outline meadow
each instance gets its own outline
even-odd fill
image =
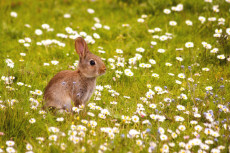
[[[230,0],[117,0],[15,0],[2,0],[0,4],[0,68],[0,152],[25,152],[30,153],[63,152],[96,152],[100,153],[107,152],[127,153],[150,152],[209,153],[230,152],[230,120],[229,116],[230,92]],[[46,111],[42,110],[44,89],[51,78],[57,73],[63,70],[75,70],[80,59],[74,48],[74,40],[80,36],[85,39],[91,52],[101,57],[108,69],[105,75],[98,77],[96,91],[87,104],[78,108],[74,107],[72,113],[58,113],[54,111]]]

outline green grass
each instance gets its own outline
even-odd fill
[[[148,152],[151,142],[157,143],[153,152],[161,152],[163,146],[167,144],[170,152],[178,152],[185,148],[179,146],[180,141],[186,143],[195,138],[194,134],[196,125],[192,125],[189,121],[196,120],[203,128],[199,133],[199,139],[205,144],[207,140],[212,140],[214,144],[208,144],[209,148],[207,152],[215,151],[211,149],[225,146],[220,152],[229,152],[229,110],[225,112],[217,107],[220,104],[229,109],[230,95],[230,64],[229,60],[230,50],[229,37],[223,38],[226,34],[226,29],[230,28],[229,13],[229,3],[220,0],[209,3],[203,1],[169,0],[154,0],[142,1],[120,0],[92,1],[88,0],[40,1],[14,0],[14,1],[0,1],[0,35],[0,76],[15,76],[13,83],[8,85],[1,79],[0,84],[0,106],[6,106],[0,109],[0,132],[4,133],[0,137],[0,148],[6,152],[6,141],[11,140],[15,141],[14,149],[18,152],[27,152],[26,144],[32,144],[34,152],[82,152],[81,148],[85,146],[86,152],[98,152],[103,150],[101,144],[107,148],[106,152]],[[49,80],[60,71],[69,69],[79,58],[74,49],[74,39],[57,37],[58,32],[69,35],[64,29],[70,27],[79,33],[83,31],[92,37],[95,32],[102,38],[96,39],[94,44],[89,44],[90,51],[104,59],[107,67],[107,73],[97,79],[97,85],[104,86],[100,96],[101,100],[94,100],[95,94],[88,103],[94,103],[104,109],[108,109],[111,115],[106,115],[106,119],[98,118],[99,110],[93,110],[86,106],[80,113],[68,114],[55,114],[49,111],[44,115],[38,113],[42,109],[43,95],[31,95],[31,91],[39,90],[43,92]],[[85,136],[77,135],[83,139],[75,144],[69,138],[68,132],[72,125],[82,125],[86,126]],[[156,104],[156,108],[153,109],[139,98],[144,97],[149,90],[147,84],[151,84],[151,88],[156,94],[147,102]],[[49,46],[35,44],[47,39],[55,39],[66,44],[64,48],[53,44]],[[117,61],[116,57],[121,57],[125,59],[124,66],[112,69],[108,58],[113,58]],[[102,127],[117,127],[119,131],[112,140],[108,134],[101,131]],[[184,5],[183,11],[179,12],[172,11],[168,16],[162,11],[180,3]],[[102,25],[109,25],[110,31],[103,28],[94,30],[91,28],[95,25],[94,17],[99,18]],[[135,115],[139,116],[139,123],[132,122],[129,124],[123,122],[122,115],[131,117]],[[144,137],[140,135],[136,138],[128,138],[127,135],[131,129],[146,133]],[[206,123],[210,124],[213,131],[217,132],[221,136],[217,137],[205,134]],[[161,36],[171,32],[172,39],[162,41],[152,38],[154,34]],[[179,125],[184,125],[187,129],[179,134],[174,140],[169,131],[177,132]],[[201,44],[205,41],[213,47],[220,50],[215,54],[210,53],[210,49],[205,49]],[[167,119],[162,122],[151,119],[150,114],[164,115]],[[136,113],[138,103],[143,105],[146,116],[142,117]],[[154,59],[157,63],[149,68],[138,67],[140,63],[149,64],[149,59]],[[135,57],[136,53],[141,54],[142,58],[130,67],[129,59]],[[83,119],[96,121],[98,125],[94,128],[81,122]],[[31,39],[30,47],[26,47],[18,41],[27,37]],[[168,139],[160,140],[159,126],[163,128]],[[35,110],[31,108],[30,98],[36,99],[39,103]],[[168,93],[159,94],[154,90],[155,86],[160,86],[163,90],[167,89]],[[222,38],[214,38],[215,29],[222,29]],[[213,121],[209,121],[204,114],[211,110],[213,114]],[[40,26],[46,23],[55,31],[48,32]],[[112,96],[109,90],[104,87],[108,85],[120,95]],[[143,24],[136,21],[144,14],[148,15]],[[8,67],[5,60],[10,59],[15,63],[13,68]],[[49,127],[55,127],[61,130],[57,134],[49,131]],[[133,72],[133,76],[124,75],[124,70],[128,68]],[[162,32],[149,33],[148,29],[161,28]],[[196,152],[201,149],[199,145],[191,147],[190,152]],[[201,118],[194,118],[194,108],[197,108]],[[194,42],[194,48],[185,47],[185,42]],[[54,134],[58,136],[57,141],[49,140],[49,136]],[[203,16],[207,19],[203,24],[198,20],[198,16]],[[219,12],[215,13],[212,9],[214,5],[219,5]],[[177,108],[178,104],[185,106],[185,110],[180,112]],[[184,118],[183,122],[175,121],[175,116],[180,116]],[[34,34],[36,29],[42,29],[43,35]],[[95,13],[90,15],[87,11],[88,7],[94,9]],[[183,93],[187,95],[187,100],[177,98]],[[190,19],[194,24],[190,27],[184,22]],[[170,26],[168,21],[177,21],[177,26]],[[135,50],[140,47],[144,48],[146,52],[140,53]],[[105,54],[98,53],[99,46],[103,47]],[[116,77],[116,69],[123,72],[120,77]],[[56,122],[57,117],[64,117],[64,122]],[[225,18],[224,25],[218,23],[219,18]],[[42,137],[46,139],[40,144],[36,137]],[[208,21],[208,17],[216,17],[218,21]],[[178,73],[184,73],[186,77],[182,79],[178,77]],[[12,11],[18,14],[16,18],[9,16]],[[212,86],[213,90],[207,93],[205,87]],[[216,55],[225,55],[225,59],[219,60]],[[52,60],[60,61],[58,65],[51,65]],[[161,48],[167,50],[162,54],[156,51]],[[34,117],[36,121],[33,125],[28,121]],[[116,49],[123,49],[123,54],[116,53]],[[177,61],[175,57],[183,57],[183,62]],[[71,14],[71,18],[63,18],[66,13]],[[157,46],[151,46],[151,41],[157,41]],[[138,146],[135,140],[140,140],[144,143]],[[95,117],[87,115],[88,111],[94,113]],[[13,105],[8,104],[13,99],[17,100]],[[158,78],[153,77],[152,73],[160,74]],[[164,65],[167,62],[172,64],[171,68]],[[170,98],[172,102],[165,102],[164,98]],[[145,120],[149,120],[150,124],[141,124]],[[60,149],[63,142],[66,146],[64,150]],[[117,101],[117,106],[109,103],[113,101]],[[208,72],[203,71],[202,68],[210,68]],[[176,80],[180,80],[182,84],[175,84]],[[23,86],[16,85],[19,82],[24,82]],[[123,27],[122,24],[129,24],[129,27]],[[44,63],[50,63],[50,66],[43,66]],[[174,147],[169,146],[170,143],[175,143]],[[24,26],[29,23],[30,29]],[[181,52],[176,48],[184,48]],[[95,132],[97,136],[93,135],[91,129]],[[172,73],[176,76],[171,76],[167,73]],[[192,78],[194,82],[189,81],[188,78]],[[19,53],[26,53],[25,57]],[[31,85],[31,89],[24,85]],[[7,86],[11,87],[15,90],[10,90]],[[130,99],[123,97],[128,95]],[[62,136],[63,132],[67,136]]]

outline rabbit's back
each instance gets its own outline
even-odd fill
[[[46,87],[44,93],[45,107],[50,107],[50,106],[62,109],[64,107],[70,107],[71,103],[71,97],[69,96],[69,92],[70,84],[67,82],[70,82],[72,79],[72,75],[73,71],[67,70],[57,73],[53,78],[52,78]]]
[[[44,95],[44,99],[46,102],[45,107],[50,107],[50,106],[62,109],[66,109],[70,110],[72,106],[70,102],[74,102],[75,106],[82,105],[80,104],[85,104],[90,98],[93,93],[94,90],[96,85],[96,79],[94,78],[87,78],[81,75],[80,71],[74,71],[66,70],[60,72],[53,77],[50,81],[45,89]]]

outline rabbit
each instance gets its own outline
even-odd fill
[[[75,71],[67,70],[62,71],[56,74],[50,81],[46,87],[44,93],[44,109],[50,108],[50,107],[69,112],[73,111],[72,110],[72,104],[77,107],[82,104],[85,105],[92,95],[96,86],[96,78],[106,73],[106,67],[101,58],[97,56],[90,52],[87,45],[85,41],[82,37],[78,37],[75,41],[75,49],[80,58],[79,59],[79,63]]]

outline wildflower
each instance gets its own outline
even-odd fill
[[[222,33],[222,29],[215,29],[215,33],[220,34]]]
[[[183,61],[183,58],[179,57],[176,57],[176,60],[181,61]]]
[[[36,36],[37,35],[42,35],[43,32],[41,31],[43,30],[37,29],[35,31]]]
[[[32,118],[28,121],[32,124],[36,122],[37,121],[33,118]]]
[[[209,52],[212,53],[216,53],[220,50],[218,48],[214,48]]]
[[[183,125],[180,125],[178,128],[179,130],[183,131],[187,128]]]
[[[139,18],[137,21],[137,22],[142,23],[145,21],[143,18]]]
[[[201,149],[205,150],[209,150],[209,146],[205,144],[201,144],[200,147]]]
[[[18,82],[17,85],[22,86],[25,84],[21,82]]]
[[[122,52],[124,51],[120,49],[116,49],[116,52],[120,54],[124,53]]]
[[[209,16],[208,21],[216,21],[216,17],[210,17]]]
[[[225,59],[225,56],[223,55],[218,55],[217,58],[220,59]]]
[[[35,94],[40,95],[42,95],[42,91],[40,90],[35,90]]]
[[[59,122],[65,121],[64,120],[64,118],[62,117],[55,119]]]
[[[144,52],[145,50],[146,49],[139,47],[141,48],[137,48],[136,51],[140,52]]]
[[[97,39],[100,39],[100,35],[96,33],[93,33],[93,37]]]
[[[184,118],[179,116],[175,116],[174,119],[175,117],[175,121],[179,121],[183,122],[184,120]]]
[[[54,127],[50,127],[47,129],[51,132],[56,133],[60,131],[58,128]]]
[[[177,83],[175,84],[182,84],[182,82],[178,80],[174,81]]]
[[[71,18],[71,15],[67,13],[65,15],[64,13],[64,18]]]
[[[155,89],[155,91],[160,92],[162,92],[163,89],[161,87],[157,86],[153,89]]]
[[[49,138],[49,140],[56,141],[57,141],[57,135],[50,135]]]
[[[177,105],[177,109],[180,110],[185,110],[185,107],[182,105]]]
[[[87,12],[90,14],[92,14],[96,12],[92,9],[90,8],[86,10],[88,11]]]
[[[65,143],[61,143],[60,146],[61,146],[61,150],[65,150],[67,146]]]
[[[182,99],[187,100],[187,95],[186,95],[182,93],[180,96]]]
[[[177,22],[175,21],[169,21],[169,25],[174,26],[178,25],[177,24]]]
[[[165,63],[165,65],[170,67],[171,66],[173,65],[170,63]]]
[[[154,94],[156,93],[150,89],[149,90],[146,94],[146,97],[150,99],[152,99]]]
[[[124,73],[125,71],[125,75],[129,76],[133,76],[133,72],[129,69],[125,69]]]
[[[157,27],[154,29],[156,32],[159,32],[163,30]]]
[[[27,151],[28,150],[32,150],[33,148],[31,144],[27,143],[26,146]]]
[[[139,54],[135,54],[135,58],[136,60],[140,60],[142,57],[143,56]]]
[[[179,75],[178,73],[178,77],[184,79],[185,78],[185,74],[184,73],[180,73]]]
[[[186,48],[193,48],[194,46],[195,45],[191,42],[186,42],[185,45]]]
[[[171,12],[171,10],[169,9],[165,9],[162,11],[166,14],[170,14]]]
[[[183,148],[185,147],[185,143],[183,142],[179,142],[179,146]]]
[[[140,62],[139,67],[143,67],[144,68],[146,64],[145,63],[141,63]]]
[[[12,153],[16,152],[14,148],[12,147],[7,147],[6,150],[8,153]]]
[[[203,71],[210,71],[210,69],[208,68],[202,68]]]
[[[158,131],[160,134],[164,134],[165,132],[165,131],[161,126],[160,128],[159,126]]]
[[[29,47],[31,45],[28,43],[24,43],[25,48],[26,47]]]
[[[152,59],[151,59],[148,61],[152,64],[156,64],[156,61]]]
[[[110,30],[110,27],[106,25],[104,25],[103,28],[107,30]]]
[[[72,111],[75,112],[79,113],[80,110],[82,110],[77,107],[72,107]]]
[[[92,18],[94,19],[94,22],[95,20],[98,24],[100,21],[101,20],[97,17]]]
[[[25,43],[25,40],[23,39],[19,39],[18,42],[21,43]]]
[[[5,62],[6,62],[8,67],[13,68],[14,68],[14,62],[10,59],[6,59]]]
[[[150,121],[149,120],[146,120],[142,121],[142,124],[150,124]]]
[[[230,35],[230,28],[227,28],[226,31],[227,34]]]
[[[159,136],[161,137],[159,138],[163,141],[168,139],[168,137],[166,135],[162,134]]]
[[[212,86],[208,86],[204,89],[208,91],[213,90]]]
[[[204,23],[206,20],[206,18],[202,16],[199,16],[198,19],[202,22],[200,23]]]
[[[92,121],[91,119],[90,124],[90,126],[94,128],[97,126],[97,122],[96,121]]]
[[[102,108],[101,113],[106,115],[110,115],[110,111],[109,113],[108,109],[103,109]]]
[[[12,17],[16,18],[18,15],[16,12],[12,12],[10,13],[11,17]]]
[[[45,29],[49,29],[51,27],[47,24],[42,24],[42,28]]]
[[[156,105],[154,104],[150,104],[149,107],[153,109],[157,108],[156,107]]]
[[[133,138],[139,135],[141,133],[134,129],[131,129],[128,134],[129,139],[130,138]]]
[[[166,51],[163,49],[158,49],[159,54],[160,53],[164,53]]]
[[[124,63],[120,62],[118,62],[117,65],[119,67],[124,67]]]
[[[92,117],[93,117],[95,116],[96,115],[91,112],[88,112],[87,114]]]
[[[153,41],[151,41],[151,45],[155,45],[153,46],[157,45],[157,42]]]
[[[171,135],[174,140],[177,136],[177,135],[174,131]]]
[[[145,14],[141,15],[141,18],[145,18],[149,17]]]
[[[98,115],[99,118],[105,119],[106,117],[104,114],[100,113]]]
[[[153,73],[152,76],[158,78],[159,78],[159,75],[155,73]]]
[[[55,60],[54,60],[50,62],[52,63],[50,64],[57,65],[59,62]]]
[[[139,146],[142,146],[143,143],[142,140],[136,140],[136,144]]]
[[[202,116],[200,114],[196,113],[194,113],[194,117],[196,118],[200,118]]]
[[[135,115],[133,116],[132,117],[132,121],[135,123],[139,122],[139,117]]]
[[[165,143],[162,147],[162,152],[169,152],[169,146],[166,144]]]
[[[39,143],[40,143],[44,141],[45,139],[42,137],[38,137],[35,139],[39,141]]]
[[[150,68],[151,66],[151,64],[145,64],[146,69],[147,68]]]
[[[99,29],[103,27],[102,26],[100,23],[95,23],[94,26]]]
[[[122,24],[122,27],[129,27],[131,25],[127,24]]]
[[[26,56],[26,53],[20,53],[21,56]]]
[[[148,29],[149,34],[150,33],[154,33],[155,31],[152,29]]]
[[[162,41],[166,41],[168,38],[168,36],[164,35],[162,37],[161,35],[159,39]],[[159,50],[158,51],[159,53]]]
[[[197,124],[198,122],[193,120],[189,122],[192,124]]]
[[[6,145],[9,147],[11,147],[15,145],[15,142],[10,140],[8,141],[6,141]]]
[[[185,21],[185,22],[188,26],[192,26],[193,25],[192,21],[188,20]]]

